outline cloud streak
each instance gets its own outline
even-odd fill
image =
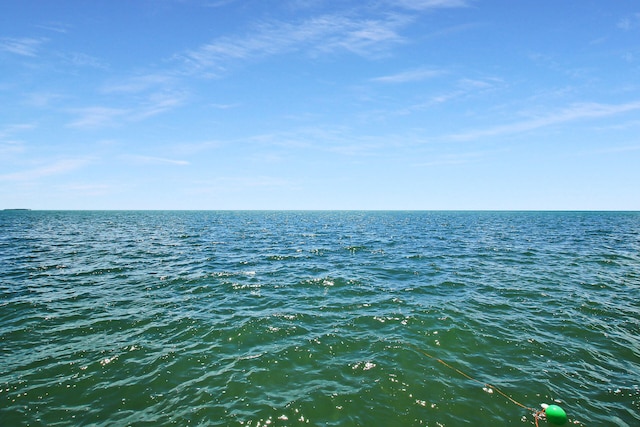
[[[31,124],[13,124],[15,125],[10,125],[0,128],[0,154],[17,154],[24,151],[24,145],[21,141],[13,139],[14,134],[29,130],[35,128],[35,126]]]
[[[134,94],[143,92],[157,88],[162,88],[175,83],[175,79],[167,73],[148,73],[150,74],[135,76],[119,82],[112,82],[104,85],[101,91],[107,94]]]
[[[175,94],[171,93],[156,93],[148,96],[146,101],[130,108],[117,108],[101,106],[96,106],[81,108],[70,110],[71,113],[75,114],[79,117],[66,125],[71,128],[88,129],[122,125],[122,123],[142,121],[151,117],[171,110],[183,104],[187,96],[180,93]]]
[[[391,84],[412,82],[419,81],[439,76],[445,73],[441,70],[435,69],[414,69],[390,75],[378,77],[371,79],[372,82],[379,83],[387,83]]]
[[[24,38],[0,38],[0,50],[22,56],[31,57],[35,57],[37,54],[41,45],[48,41],[46,38],[30,38],[26,37]]]
[[[117,122],[117,120],[127,116],[130,114],[130,109],[114,108],[98,106],[82,108],[72,110],[72,112],[77,114],[80,117],[68,124],[68,127],[75,128],[81,128],[85,129],[101,127],[113,125]]]
[[[80,168],[86,165],[91,161],[87,158],[73,158],[71,159],[63,159],[40,167],[12,173],[0,175],[0,181],[10,181],[14,182],[19,181],[30,181],[49,176],[67,173]]]
[[[404,39],[397,32],[399,28],[407,24],[407,18],[402,16],[389,16],[384,19],[358,19],[340,15],[327,15],[309,19],[298,23],[274,22],[260,24],[251,35],[236,38],[226,37],[215,40],[196,49],[179,56],[189,73],[199,73],[217,75],[223,73],[228,65],[234,61],[244,61],[258,59],[276,55],[303,51],[310,55],[327,54],[342,52],[349,52],[363,56],[375,56],[394,44],[402,43]]]
[[[0,128],[0,140],[7,138],[16,133],[28,130],[34,129],[36,125],[23,123],[24,124],[18,124],[10,125]]]
[[[77,116],[66,125],[71,128],[88,129],[120,125],[127,122],[140,121],[176,108],[183,104],[187,97],[184,92],[178,93],[180,87],[189,86],[187,79],[193,76],[204,77],[223,77],[234,65],[292,53],[314,56],[348,53],[365,57],[376,57],[387,54],[391,47],[407,42],[399,32],[415,19],[415,13],[405,11],[401,13],[387,11],[383,14],[371,15],[371,8],[365,8],[370,12],[362,16],[357,9],[346,12],[316,16],[295,22],[271,20],[256,24],[245,34],[221,37],[194,49],[175,55],[173,67],[106,83],[98,90],[104,95],[136,95],[135,105],[120,104],[114,107],[108,103],[69,110]],[[442,71],[427,69],[417,69],[373,79],[376,83],[406,83],[435,77]],[[416,11],[432,8],[464,6],[467,2],[456,0],[425,0],[414,2],[396,2],[399,7]],[[14,43],[5,47],[25,55],[34,55],[43,39],[11,39]],[[77,54],[66,56],[75,63],[86,66],[105,67],[98,59],[84,55]],[[146,94],[146,101],[141,101],[141,94]]]
[[[528,120],[469,132],[450,135],[449,139],[461,141],[466,141],[495,136],[525,132],[535,130],[549,126],[555,125],[582,119],[606,117],[624,113],[631,111],[640,110],[640,101],[621,104],[582,103],[573,105],[556,113]]]
[[[627,31],[640,27],[640,13],[637,13],[630,16],[625,17],[620,20],[617,25],[618,28]]]
[[[40,28],[45,30],[54,32],[62,34],[64,34],[68,33],[69,26],[59,22],[51,22],[51,23],[36,25],[37,28]]]
[[[421,97],[418,102],[414,102],[403,107],[396,108],[392,110],[383,109],[369,114],[372,117],[388,117],[391,115],[398,116],[409,115],[451,102],[457,100],[477,96],[480,94],[499,89],[503,83],[501,79],[495,78],[475,79],[465,78],[461,78],[454,83],[453,87],[446,91],[431,95],[427,97]],[[399,84],[407,82],[413,82],[412,78],[419,78],[419,74],[414,76],[409,72],[383,77],[382,83],[386,83]],[[447,74],[449,73],[441,70],[435,74],[438,70],[434,70],[434,77]],[[380,78],[376,78],[378,83]]]
[[[181,166],[186,166],[191,163],[185,160],[180,160],[164,158],[151,156],[135,155],[125,156],[136,163],[145,164],[150,164],[161,165],[163,164]]]
[[[212,195],[219,194],[238,194],[250,189],[272,190],[283,189],[293,189],[298,188],[299,184],[288,179],[274,176],[264,175],[259,175],[255,176],[222,176],[212,180],[206,181],[194,181],[187,191],[189,194],[208,194]]]
[[[387,3],[391,5],[407,9],[420,11],[438,8],[452,8],[465,7],[469,5],[469,0],[391,0]]]
[[[330,153],[348,157],[370,157],[379,156],[383,150],[392,146],[399,148],[405,145],[407,140],[404,136],[392,135],[355,135],[350,128],[318,126],[316,127],[307,127],[269,134],[256,135],[248,139],[248,141],[263,146],[276,147],[285,151],[289,155],[297,151],[312,151]]]

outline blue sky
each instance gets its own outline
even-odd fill
[[[640,3],[634,0],[599,1],[581,0],[277,0],[24,0],[0,2],[0,208],[65,209],[569,209],[640,210]]]

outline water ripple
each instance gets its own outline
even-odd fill
[[[382,425],[534,425],[531,413],[502,397],[496,388],[529,408],[556,401],[566,409],[574,425],[640,425],[640,311],[640,215],[636,213],[303,212],[1,212],[0,219],[0,417],[6,425],[322,425],[333,426]]]

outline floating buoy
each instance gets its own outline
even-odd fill
[[[564,425],[567,421],[567,416],[564,410],[560,407],[556,405],[548,405],[544,410],[547,419],[551,424],[560,425]]]
[[[433,359],[466,378],[482,385],[484,390],[489,393],[493,393],[495,391],[502,396],[516,405],[533,412],[536,427],[539,427],[539,419],[546,419],[550,424],[561,426],[565,424],[568,420],[566,413],[562,408],[556,405],[549,405],[545,403],[541,404],[542,409],[538,410],[524,405],[516,400],[493,385],[486,383],[480,381],[440,359],[413,345],[407,344],[414,349],[427,357]]]

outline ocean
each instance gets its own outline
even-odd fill
[[[4,211],[0,213],[0,426],[447,426],[535,426],[534,412],[544,403],[560,405],[566,412],[571,426],[640,426],[640,212],[516,212],[200,211]]]

